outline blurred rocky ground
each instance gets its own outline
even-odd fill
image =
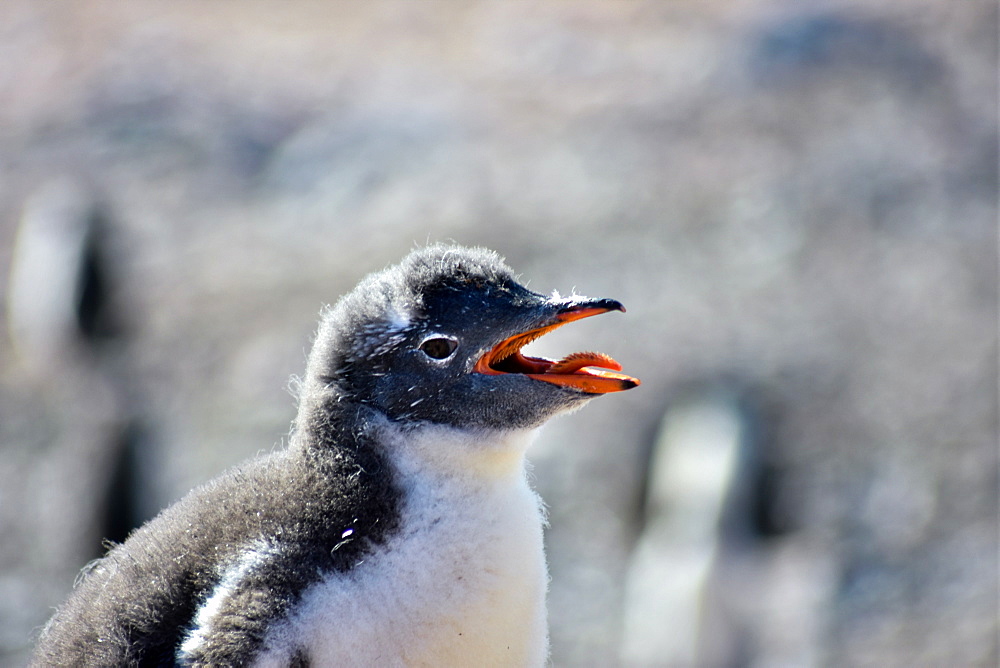
[[[629,310],[569,327],[533,345],[541,354],[593,348],[611,353],[644,384],[549,425],[533,452],[535,483],[549,505],[553,661],[556,666],[996,666],[998,661],[997,250],[997,6],[992,1],[769,1],[304,3],[212,2],[45,3],[10,0],[0,5],[0,580],[0,664],[21,665],[36,633],[104,539],[121,540],[134,525],[233,462],[281,445],[295,410],[287,378],[301,372],[320,307],[416,245],[445,239],[495,248],[537,289],[621,298]]]

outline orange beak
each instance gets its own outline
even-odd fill
[[[512,373],[521,374],[533,379],[577,389],[590,394],[603,394],[631,389],[641,384],[639,379],[620,373],[622,366],[608,355],[596,352],[580,352],[569,355],[558,361],[542,358],[523,356],[521,349],[535,339],[569,322],[614,310],[625,311],[621,304],[613,300],[601,301],[569,308],[557,314],[555,323],[520,333],[506,339],[495,346],[478,361],[474,368],[475,372],[490,375],[496,375]]]

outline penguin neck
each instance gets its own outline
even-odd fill
[[[524,478],[526,452],[540,428],[515,429],[462,428],[426,422],[412,423],[395,422],[369,406],[349,401],[330,392],[311,392],[302,399],[291,439],[291,448],[301,450],[322,450],[362,438],[379,443],[403,474],[425,471],[443,476],[465,478],[485,483]]]
[[[299,405],[292,429],[289,446],[293,451],[319,451],[342,447],[361,439],[368,439],[371,435],[373,422],[377,421],[379,414],[364,404],[350,401],[343,395],[334,389],[317,382],[310,382],[305,385],[299,399]]]
[[[526,451],[536,436],[539,429],[496,430],[488,429],[469,429],[429,423],[402,426],[387,421],[381,425],[382,441],[404,476],[410,474],[431,473],[437,476],[461,478],[473,483],[488,485],[524,479]]]

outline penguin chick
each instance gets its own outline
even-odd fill
[[[610,299],[544,297],[521,286],[500,257],[491,251],[439,245],[414,251],[398,265],[369,276],[324,314],[308,363],[288,448],[243,464],[194,491],[135,532],[92,566],[43,631],[32,662],[38,666],[376,666],[543,666],[548,653],[545,595],[547,584],[540,502],[525,480],[525,452],[537,428],[554,415],[578,407],[598,395],[638,386],[608,355],[581,352],[558,361],[522,355],[523,345],[566,322],[624,307]]]

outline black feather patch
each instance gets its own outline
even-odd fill
[[[92,568],[43,632],[33,665],[113,665],[118,666],[171,665],[197,610],[217,586],[223,573],[250,547],[269,545],[266,557],[220,605],[212,631],[186,665],[243,665],[253,660],[271,624],[283,617],[305,588],[329,572],[348,570],[397,528],[399,497],[392,483],[392,468],[365,432],[363,420],[348,428],[339,404],[327,404],[300,427],[312,434],[309,444],[253,461],[198,489],[133,534]]]

